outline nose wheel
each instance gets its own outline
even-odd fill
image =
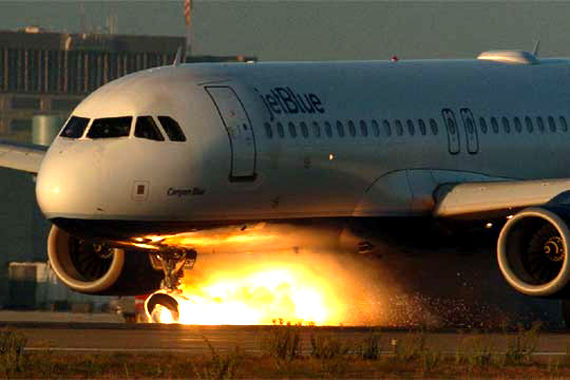
[[[153,256],[161,265],[164,274],[164,278],[161,285],[162,289],[172,290],[176,290],[180,284],[180,280],[183,274],[183,268],[191,269],[196,261],[197,253],[195,250],[189,249],[169,248],[161,248],[161,250]]]

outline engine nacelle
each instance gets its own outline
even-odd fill
[[[568,227],[568,221],[570,221],[570,210],[562,207],[546,206],[539,208],[529,208],[522,211],[517,214],[505,224],[499,236],[497,250],[498,263],[501,271],[508,283],[518,291],[529,296],[557,298],[568,298],[570,294],[570,259],[568,253],[570,238]]]
[[[76,238],[58,227],[54,225],[51,229],[48,240],[48,257],[53,270],[61,282],[77,292],[98,295],[134,295],[150,293],[158,289],[162,278],[162,273],[152,267],[148,254],[139,251],[108,247],[104,245]]]

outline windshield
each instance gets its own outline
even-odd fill
[[[92,124],[87,134],[87,137],[95,139],[98,138],[106,138],[127,137],[129,136],[132,122],[132,117],[121,117],[107,118],[95,119]]]

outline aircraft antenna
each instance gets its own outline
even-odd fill
[[[182,58],[182,46],[180,46],[177,50],[173,64],[175,67],[180,65]]]
[[[536,57],[538,57],[538,55],[540,44],[540,39],[537,39],[535,43],[535,45],[533,51],[533,55]]]

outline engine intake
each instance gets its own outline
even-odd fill
[[[497,250],[498,264],[503,275],[509,284],[518,291],[527,295],[539,297],[564,298],[570,296],[570,259],[568,254],[569,240],[568,222],[570,218],[570,210],[560,207],[542,207],[540,208],[529,208],[520,212],[505,224],[499,236]]]
[[[77,292],[98,295],[138,295],[152,292],[159,288],[162,277],[162,273],[154,270],[150,262],[148,255],[140,251],[109,247],[100,243],[79,239],[54,225],[51,229],[48,240],[48,256],[52,269],[60,280],[66,285]]]

